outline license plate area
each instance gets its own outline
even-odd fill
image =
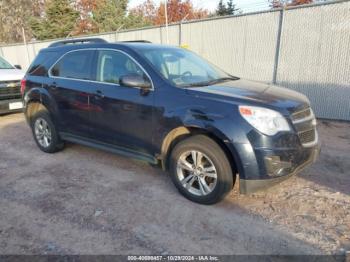
[[[23,107],[23,103],[21,102],[11,102],[13,103],[9,103],[9,110],[13,110],[22,109]]]

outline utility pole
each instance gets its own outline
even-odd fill
[[[27,64],[29,67],[30,61],[29,52],[27,43],[25,33],[24,27],[22,27],[22,35],[24,44],[26,49],[27,57]]]
[[[168,22],[168,11],[167,4],[167,0],[165,0],[165,6],[164,4],[165,8],[165,12],[166,28],[166,36],[167,44],[169,44],[169,37]]]

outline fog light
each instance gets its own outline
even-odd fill
[[[282,172],[286,169],[288,169],[292,167],[292,166],[291,162],[287,162],[281,161],[279,156],[266,156],[264,159],[267,172],[269,176],[277,176],[282,175]]]

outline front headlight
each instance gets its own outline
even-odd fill
[[[265,108],[260,107],[246,106],[239,106],[239,111],[242,117],[251,125],[256,129],[262,133],[266,135],[272,136],[276,134],[281,131],[290,131],[290,127],[287,121],[279,112]]]

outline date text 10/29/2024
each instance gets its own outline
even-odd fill
[[[160,255],[162,256],[128,256],[128,261],[220,261],[218,256],[209,256],[205,255],[201,256],[172,256],[166,255],[168,256],[164,256]]]

